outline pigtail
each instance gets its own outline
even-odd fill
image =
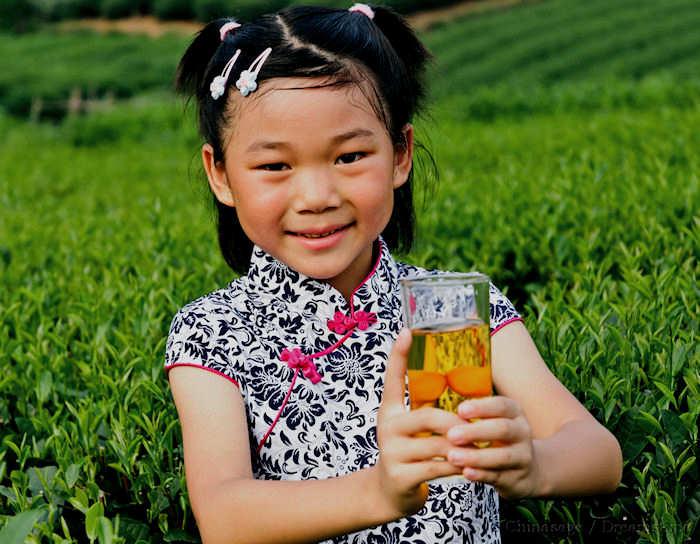
[[[391,45],[396,55],[402,62],[405,72],[405,92],[400,96],[410,121],[424,110],[427,93],[425,81],[426,70],[433,57],[420,41],[414,31],[403,17],[390,8],[384,7],[375,7],[373,22]],[[395,203],[389,223],[382,234],[390,248],[407,253],[411,248],[414,240],[416,220],[413,202],[414,194],[412,181],[417,167],[422,172],[421,178],[424,185],[423,204],[427,195],[432,192],[439,178],[439,173],[434,159],[427,147],[419,141],[414,141],[414,166],[410,172],[408,182],[397,189]]]
[[[244,273],[248,268],[253,249],[253,244],[243,231],[235,208],[229,207],[214,198],[213,201],[218,213],[217,222],[217,232],[219,245],[223,258],[231,269],[240,273]]]
[[[228,58],[224,51],[218,55],[219,48],[231,40],[232,33],[225,34],[223,42],[221,33],[224,26],[235,21],[229,18],[222,18],[210,22],[196,34],[192,42],[183,55],[178,65],[175,78],[175,90],[187,98],[187,104],[194,98],[197,105],[200,132],[204,139],[213,146],[215,160],[223,160],[223,152],[220,139],[219,129],[226,100],[212,101],[209,86],[218,64],[222,64],[221,58]],[[217,229],[219,246],[226,263],[235,271],[241,272],[247,269],[254,244],[244,234],[238,219],[236,210],[221,203],[212,195],[212,203],[217,213]]]
[[[227,19],[218,19],[209,23],[197,33],[181,59],[177,68],[175,80],[175,87],[176,91],[190,98],[194,97],[200,99],[203,95],[204,82],[209,70],[211,61],[220,45],[221,41],[219,29],[231,20]]]
[[[420,41],[406,20],[392,9],[387,7],[373,7],[374,13],[373,22],[381,31],[403,63],[407,74],[410,88],[405,98],[409,100],[407,106],[412,115],[422,107],[426,97],[425,74],[427,63],[432,60],[432,56]]]

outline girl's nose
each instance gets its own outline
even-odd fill
[[[341,203],[341,196],[331,173],[320,170],[307,170],[298,174],[294,180],[293,197],[293,206],[296,212],[300,213],[309,212],[317,213],[322,212],[328,209],[339,207]]]

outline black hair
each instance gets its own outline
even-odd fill
[[[431,56],[402,17],[389,8],[374,7],[374,19],[350,10],[318,7],[295,6],[273,14],[264,15],[227,33],[223,42],[220,38],[220,28],[232,19],[218,19],[210,22],[197,34],[180,61],[176,76],[176,90],[196,100],[200,134],[213,148],[215,161],[223,161],[223,130],[230,121],[226,107],[227,93],[243,67],[249,66],[258,54],[269,46],[273,52],[264,63],[257,77],[258,83],[270,78],[289,77],[328,78],[332,85],[354,84],[366,80],[371,89],[370,103],[387,129],[395,147],[406,146],[402,129],[420,112],[426,97],[424,80],[426,65]],[[235,209],[214,199],[218,215],[218,240],[224,259],[235,272],[244,273],[248,269],[253,245],[240,226]],[[396,189],[392,215],[382,235],[390,249],[408,253],[413,243],[415,227],[412,183],[413,167],[406,182]],[[213,78],[220,74],[237,49],[241,50],[236,66],[229,75],[225,95],[216,101],[212,98],[209,87]],[[433,159],[428,152],[428,157],[435,171]],[[421,144],[415,146],[426,151]]]

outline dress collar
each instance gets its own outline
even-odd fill
[[[327,301],[338,310],[348,312],[360,310],[379,313],[384,296],[391,295],[398,286],[397,266],[384,240],[380,236],[375,243],[378,248],[378,253],[370,272],[353,291],[350,298],[352,308],[348,305],[341,293],[327,282],[314,279],[289,267],[258,246],[254,246],[249,269],[246,280],[249,289],[273,295],[293,305],[298,302],[303,303],[311,298],[320,301]]]

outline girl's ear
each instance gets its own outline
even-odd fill
[[[403,185],[407,180],[411,170],[414,144],[414,135],[413,126],[409,123],[404,126],[402,130],[403,137],[403,141],[401,145],[395,147],[394,158],[393,188],[395,189]]]
[[[230,187],[228,181],[223,161],[216,162],[214,158],[214,152],[213,148],[210,144],[206,143],[202,146],[202,159],[211,189],[218,201],[227,206],[231,207],[235,207],[235,199]]]

